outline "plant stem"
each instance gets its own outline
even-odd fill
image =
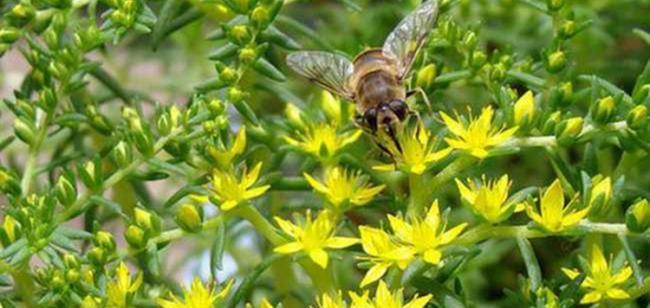
[[[409,178],[410,201],[408,206],[407,213],[408,216],[414,218],[420,217],[422,214],[425,206],[426,200],[427,195],[423,186],[423,176],[418,174],[410,173]]]
[[[250,222],[261,235],[271,242],[274,246],[283,243],[284,239],[279,235],[276,228],[255,208],[251,204],[241,205],[235,209],[235,213]]]
[[[49,123],[51,119],[51,113],[47,112],[44,117],[43,115],[39,122],[38,131],[36,136],[29,148],[29,151],[23,175],[21,181],[21,192],[24,197],[29,194],[33,178],[35,177],[35,172],[37,160],[37,156],[39,153],[40,148],[46,136]]]

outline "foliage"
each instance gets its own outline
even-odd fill
[[[10,0],[0,3],[0,51],[3,65],[25,62],[18,84],[8,70],[0,77],[11,91],[2,93],[0,140],[0,307],[244,307],[455,307],[466,306],[569,307],[585,304],[638,307],[648,306],[650,203],[650,121],[649,2],[645,0],[505,0],[493,1],[441,0],[438,21],[406,81],[407,88],[421,87],[433,105],[430,111],[418,95],[407,102],[422,117],[407,120],[395,136],[401,147],[385,136],[372,138],[354,125],[355,106],[322,91],[287,71],[284,61],[287,52],[304,49],[329,50],[352,56],[370,46],[378,46],[402,17],[416,7],[419,1],[165,0]]]

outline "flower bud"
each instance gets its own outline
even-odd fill
[[[215,116],[221,115],[225,110],[226,107],[224,103],[219,99],[213,99],[208,102],[207,106],[212,115]]]
[[[295,127],[295,128],[299,128],[302,129],[306,127],[306,125],[303,119],[303,114],[301,110],[293,104],[291,103],[287,103],[284,112],[289,124]]]
[[[65,206],[69,206],[75,202],[77,197],[77,191],[76,187],[67,176],[62,175],[59,178],[55,187],[55,193],[57,198],[61,204]]]
[[[83,300],[81,303],[80,307],[83,308],[97,308],[101,307],[100,304],[101,304],[99,300],[89,295],[87,295]]]
[[[136,207],[134,211],[135,224],[148,234],[159,234],[161,229],[161,222],[159,217],[155,214],[140,208]]]
[[[501,63],[499,63],[493,66],[490,72],[490,77],[493,81],[498,82],[499,82],[503,81],[506,75],[507,68],[506,70],[505,66]]]
[[[592,110],[592,116],[595,121],[601,123],[606,123],[610,121],[614,113],[614,110],[616,106],[616,102],[612,96],[608,96],[597,101]]]
[[[646,105],[638,105],[631,109],[627,116],[626,121],[630,128],[637,130],[642,128],[647,125],[648,119],[648,111]]]
[[[592,180],[592,186],[588,205],[591,209],[590,212],[597,214],[595,215],[605,214],[609,208],[609,204],[612,198],[612,185],[610,177],[604,177],[601,175],[596,175]]]
[[[0,29],[0,43],[5,44],[11,44],[17,40],[20,36],[21,32],[19,29],[11,27],[8,27]]]
[[[552,11],[556,11],[563,7],[564,3],[564,0],[547,0],[547,5],[548,9]]]
[[[124,236],[128,244],[133,248],[137,249],[142,248],[144,247],[146,243],[145,236],[145,232],[139,227],[135,225],[130,225],[125,232]]]
[[[66,268],[71,269],[81,268],[80,267],[79,259],[75,256],[71,254],[66,254],[63,256],[63,260]]]
[[[545,58],[546,69],[551,73],[557,73],[564,69],[566,65],[567,59],[566,60],[566,55],[563,51],[559,50],[558,50],[547,55],[546,60]]]
[[[534,99],[532,91],[528,91],[514,104],[514,123],[519,126],[526,126],[530,124],[533,120],[535,112],[535,106]]]
[[[260,27],[268,23],[270,20],[269,21],[270,16],[269,12],[267,8],[263,6],[258,6],[254,8],[250,15],[251,20],[255,26]]]
[[[244,64],[249,64],[256,60],[257,58],[257,52],[254,48],[246,47],[241,49],[240,49],[238,57],[240,61]]]
[[[204,132],[208,135],[213,135],[218,132],[218,128],[219,128],[216,122],[214,121],[208,120],[203,122],[202,123],[202,127]]]
[[[424,89],[428,89],[432,87],[434,79],[436,78],[436,66],[434,63],[430,63],[418,71],[416,77],[416,86],[420,87]]]
[[[252,37],[250,31],[247,26],[242,24],[243,25],[236,25],[231,28],[230,29],[229,33],[232,40],[240,44],[243,44],[250,41]]]
[[[95,189],[99,187],[102,183],[101,166],[97,166],[95,161],[86,161],[79,169],[78,167],[78,172],[83,183],[87,187],[91,189]]]
[[[239,102],[243,100],[246,94],[236,87],[231,87],[228,92],[227,95],[228,100],[234,103]]]
[[[97,231],[95,234],[94,238],[94,242],[97,246],[102,248],[109,252],[113,252],[114,251],[116,247],[116,243],[112,234],[108,232],[104,231]]]
[[[573,143],[577,138],[582,131],[584,120],[580,117],[574,117],[567,120],[562,121],[558,126],[555,131],[555,133],[558,143],[562,145],[569,145]]]
[[[33,123],[30,122],[26,119],[22,117],[17,117],[14,121],[14,131],[17,137],[27,144],[29,145],[33,143],[35,136],[35,132],[36,128]]]
[[[66,284],[64,275],[61,270],[55,270],[53,274],[50,283],[53,288],[58,289],[64,287]]]
[[[7,237],[8,242],[10,243],[4,243],[2,244],[6,244],[5,247],[12,243],[20,236],[21,232],[21,228],[19,223],[10,215],[5,215],[2,227],[2,230]]]
[[[641,86],[633,93],[633,99],[635,103],[641,104],[650,94],[650,84],[645,84]]]
[[[0,191],[7,194],[11,194],[16,195],[20,194],[21,190],[20,184],[18,182],[16,175],[9,171],[1,167],[0,168]]]
[[[628,229],[633,232],[641,233],[646,231],[650,226],[650,204],[647,199],[639,199],[631,206],[627,209],[625,218],[625,222]]]
[[[473,50],[476,47],[477,43],[477,38],[476,34],[472,31],[467,31],[469,32],[466,32],[463,38],[463,43],[469,50]]]
[[[131,147],[129,144],[121,140],[115,147],[113,151],[113,157],[115,161],[119,167],[124,168],[131,163],[133,159]]]
[[[546,135],[554,133],[557,126],[561,119],[561,113],[560,111],[556,111],[550,115],[549,116],[544,123],[542,130],[543,134],[547,134]]]
[[[478,70],[482,68],[485,64],[487,61],[487,57],[485,53],[481,51],[476,51],[472,53],[471,62],[471,66],[474,70]]]
[[[576,34],[577,28],[575,21],[571,20],[565,20],[565,21],[561,23],[559,30],[559,36],[565,39],[566,39],[570,38]]]
[[[337,99],[328,91],[322,90],[319,98],[319,102],[324,112],[329,119],[337,123],[341,123],[342,117],[341,102]]]
[[[103,267],[106,263],[108,260],[106,251],[103,248],[99,247],[92,247],[87,253],[87,257],[90,263],[97,267]]]
[[[237,70],[231,67],[223,65],[217,65],[217,70],[219,74],[219,79],[225,83],[228,84],[232,84],[236,82],[238,78],[238,74]]]
[[[200,210],[194,204],[184,203],[177,209],[175,219],[177,223],[184,231],[192,233],[200,231],[202,227],[203,216]]]
[[[27,3],[19,3],[12,8],[8,15],[8,19],[11,23],[13,25],[17,27],[21,27],[29,22],[35,17],[36,13],[35,9],[31,4]]]

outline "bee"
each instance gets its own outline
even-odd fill
[[[407,91],[404,82],[420,49],[424,44],[437,18],[438,6],[436,0],[427,0],[402,20],[388,36],[381,48],[367,49],[356,56],[352,62],[340,55],[323,51],[301,51],[288,54],[287,63],[294,71],[334,94],[356,103],[357,114],[355,120],[358,126],[374,136],[379,131],[385,131],[399,147],[395,134],[396,126],[404,121],[411,112],[405,99],[418,91]]]

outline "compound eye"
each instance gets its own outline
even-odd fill
[[[394,100],[389,103],[389,107],[395,114],[400,120],[404,120],[406,116],[408,111],[408,107],[404,101],[398,100]]]
[[[377,128],[377,112],[375,108],[371,108],[366,111],[363,116],[365,122],[369,128],[374,132]]]

